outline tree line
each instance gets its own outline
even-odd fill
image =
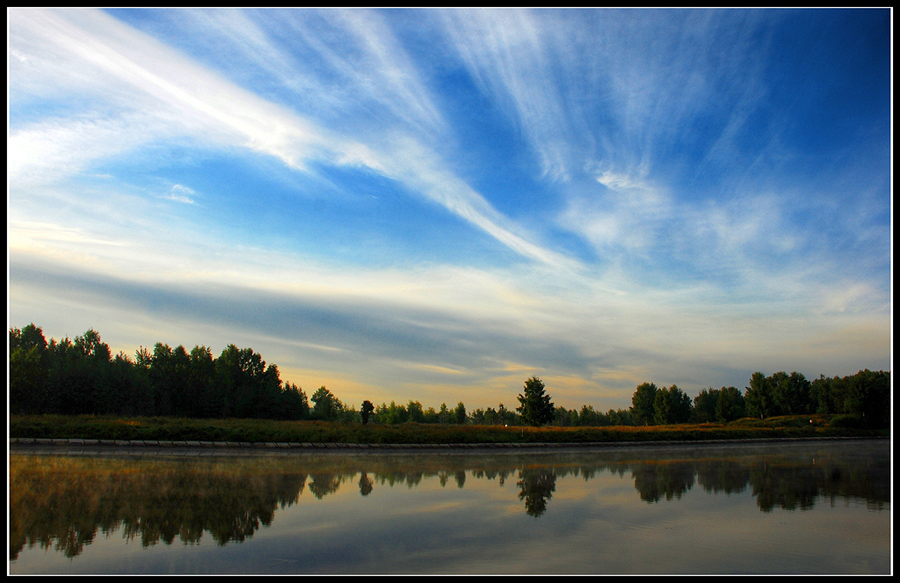
[[[230,344],[216,358],[209,347],[196,345],[191,351],[157,342],[152,351],[142,346],[132,357],[121,352],[114,356],[93,328],[77,338],[47,341],[41,329],[33,324],[9,330],[9,405],[12,414],[87,414],[128,416],[170,416],[194,418],[258,418],[282,420],[316,420],[392,424],[409,422],[502,425],[602,426],[726,422],[749,416],[763,418],[781,415],[816,414],[843,414],[871,427],[888,427],[890,415],[890,372],[865,370],[849,377],[821,377],[810,382],[800,373],[753,374],[744,393],[734,387],[703,389],[693,400],[677,386],[658,387],[653,383],[642,383],[634,391],[631,408],[601,412],[588,405],[569,410],[553,404],[540,378],[528,378],[513,410],[502,405],[468,411],[461,401],[453,408],[443,402],[437,410],[412,399],[404,405],[393,401],[376,406],[366,399],[357,411],[323,386],[308,396],[298,385],[282,380],[276,364],[267,364],[257,352]]]
[[[630,412],[634,425],[657,425],[683,423],[727,422],[746,417],[763,419],[786,415],[843,415],[868,427],[883,428],[890,425],[891,395],[890,372],[865,369],[851,376],[829,378],[822,375],[810,382],[802,373],[777,372],[767,376],[761,372],[753,373],[744,393],[732,386],[719,389],[704,389],[692,400],[676,385],[659,388],[653,383],[644,383],[638,386],[633,396]]]

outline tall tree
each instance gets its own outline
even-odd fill
[[[454,410],[454,417],[455,423],[460,424],[465,424],[467,420],[466,408],[462,402],[459,402]]]
[[[333,420],[337,418],[343,410],[343,405],[339,399],[323,386],[314,392],[311,398],[314,404],[312,414],[314,418],[322,420]]]
[[[813,408],[813,412],[820,414],[829,414],[834,413],[836,409],[834,404],[832,387],[833,379],[820,375],[820,377],[811,381],[810,388],[810,398]]]
[[[682,390],[675,385],[670,386],[672,387],[659,389],[656,393],[654,400],[654,420],[656,424],[660,425],[684,423],[689,420],[691,412],[691,400]]]
[[[426,420],[425,419],[424,411],[421,402],[410,400],[406,407],[409,422],[422,423]]]
[[[724,387],[718,391],[718,397],[715,409],[715,416],[718,421],[725,423],[744,417],[746,414],[746,407],[744,397],[738,389],[732,386]]]
[[[11,328],[9,332],[9,349],[10,353],[9,370],[9,396],[11,413],[37,413],[44,412],[44,394],[49,356],[47,352],[47,343],[41,329],[32,323],[21,329]]]
[[[551,397],[545,393],[545,387],[542,381],[536,377],[531,377],[524,384],[524,389],[523,393],[517,396],[520,406],[516,408],[526,424],[534,426],[540,426],[550,422],[554,419],[554,405],[551,401]]]
[[[884,371],[874,372],[866,369],[849,378],[849,389],[846,393],[845,402],[845,409],[847,413],[860,417],[868,427],[888,427],[890,423],[890,397],[891,391],[890,372]]]
[[[284,403],[284,413],[283,418],[291,420],[298,420],[308,417],[309,413],[309,406],[307,396],[303,390],[295,384],[289,382],[285,382],[281,396]]]
[[[719,391],[711,388],[706,389],[702,389],[698,395],[693,399],[692,420],[697,423],[705,423],[710,422],[716,419],[716,408],[719,397]]]
[[[744,397],[746,403],[747,413],[751,416],[763,419],[773,415],[775,408],[770,379],[761,372],[755,372],[751,377],[750,384],[746,389]]]
[[[364,400],[361,406],[360,415],[361,420],[364,425],[368,423],[368,421],[372,414],[374,410],[374,405],[368,400]]]
[[[789,375],[782,372],[772,376],[771,383],[774,395],[774,399],[780,414],[785,415],[794,415],[811,413],[815,410],[810,398],[810,383],[803,374],[794,371]]]
[[[635,425],[649,425],[653,423],[655,410],[655,400],[658,389],[654,383],[647,383],[645,382],[637,387],[632,399],[631,415]]]

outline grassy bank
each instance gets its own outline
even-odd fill
[[[443,425],[408,423],[397,425],[385,425],[312,421],[279,421],[248,419],[194,419],[161,417],[124,419],[115,417],[42,415],[38,416],[10,416],[10,438],[71,438],[137,440],[190,440],[246,442],[439,444],[508,443],[571,443],[628,441],[733,439],[819,437],[888,436],[888,430],[870,430],[862,428],[844,416],[797,416],[777,417],[765,420],[743,419],[726,424],[713,423],[639,427],[622,426],[610,427],[543,427],[539,428],[468,425]]]

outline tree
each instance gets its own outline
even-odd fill
[[[425,417],[423,408],[420,402],[410,400],[406,407],[408,421],[418,423],[424,423]]]
[[[715,416],[718,421],[725,423],[742,418],[746,415],[746,407],[744,397],[738,389],[732,386],[724,387],[719,391],[715,409]]]
[[[693,399],[692,421],[698,423],[705,423],[713,421],[716,417],[716,409],[719,398],[719,391],[711,388],[706,389],[702,389],[698,395]]]
[[[890,373],[886,371],[875,372],[865,369],[848,379],[849,389],[846,393],[844,406],[847,413],[861,418],[868,427],[888,427],[890,423],[890,400],[891,394]]]
[[[287,382],[284,385],[282,393],[282,399],[285,404],[285,419],[298,420],[308,417],[309,413],[309,406],[307,396],[302,389],[295,384]]]
[[[463,403],[459,402],[454,411],[455,421],[458,424],[465,424],[467,420],[466,409]]]
[[[660,425],[684,423],[689,420],[691,412],[691,400],[682,390],[675,385],[670,386],[672,387],[659,389],[656,393],[654,400],[654,420],[656,424]]]
[[[314,402],[313,411],[313,417],[317,419],[326,420],[333,420],[337,418],[343,409],[343,404],[328,390],[323,386],[314,392],[310,399]]]
[[[813,380],[810,385],[810,399],[815,413],[822,414],[830,414],[835,412],[832,387],[833,383],[833,379],[821,375],[818,379]]]
[[[409,418],[406,408],[402,405],[397,405],[395,401],[391,401],[390,405],[382,404],[377,413],[378,422],[386,424],[398,424],[406,422]]]
[[[100,336],[96,331],[90,329],[81,336],[76,337],[73,343],[68,338],[56,345],[51,344],[50,350],[54,352],[51,386],[55,395],[51,396],[55,412],[66,414],[94,414],[100,412],[104,388],[107,383],[104,378],[110,368],[111,360],[109,347],[101,341]]]
[[[9,335],[10,362],[9,367],[9,387],[10,413],[36,413],[43,412],[43,401],[47,363],[47,343],[41,328],[37,327],[32,323],[22,329],[10,328]]]
[[[231,343],[223,351],[216,361],[217,390],[223,411],[217,416],[243,418],[260,417],[260,410],[267,400],[266,394],[271,392],[265,385],[275,383],[277,375],[277,369],[267,373],[265,362],[259,354],[254,352],[251,348],[240,349]]]
[[[540,426],[550,422],[554,419],[554,405],[551,401],[551,397],[545,393],[545,387],[542,381],[536,377],[531,377],[525,382],[523,394],[519,394],[517,398],[520,404],[516,409],[520,414],[526,424],[534,426]]]
[[[635,425],[650,425],[654,419],[654,410],[656,394],[658,390],[654,383],[643,383],[637,387],[632,399],[631,415]]]
[[[366,425],[374,410],[374,405],[368,400],[364,400],[361,406],[360,415],[362,424]]]
[[[189,417],[198,418],[205,418],[214,417],[220,408],[215,399],[215,384],[216,370],[215,359],[209,347],[197,346],[190,353],[187,385],[188,397],[186,412]]]
[[[438,423],[438,414],[436,410],[435,410],[433,406],[429,406],[424,412],[424,423],[433,424]]]
[[[772,415],[775,408],[774,404],[770,379],[761,372],[755,372],[751,377],[750,382],[750,386],[747,387],[744,395],[746,404],[747,413],[751,416],[763,419]]]
[[[9,388],[10,412],[15,414],[28,413],[36,413],[41,411],[42,399],[44,384],[44,373],[41,363],[41,354],[37,346],[33,346],[27,350],[20,346],[10,354],[9,369]]]
[[[796,372],[792,372],[787,378],[783,378],[776,388],[776,402],[778,402],[782,414],[789,415],[805,414],[814,412],[815,408],[811,399],[810,383],[803,374]]]

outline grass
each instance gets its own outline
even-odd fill
[[[89,439],[260,442],[395,444],[562,443],[641,441],[693,441],[697,440],[814,437],[889,436],[888,430],[872,430],[854,427],[838,416],[817,415],[776,417],[764,420],[746,418],[726,424],[715,423],[636,427],[626,426],[604,427],[508,427],[500,426],[406,423],[398,425],[386,425],[313,421],[281,421],[250,419],[195,419],[164,417],[123,418],[96,416],[33,415],[14,415],[9,420],[10,438],[80,438]]]

